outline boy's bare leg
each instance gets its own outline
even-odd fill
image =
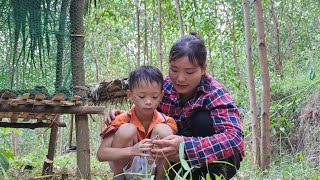
[[[173,131],[172,131],[171,127],[165,124],[157,124],[152,131],[151,139],[154,138],[158,137],[157,138],[161,139],[167,136],[172,135],[173,135]],[[165,173],[165,172],[169,167],[169,161],[165,158],[157,158],[156,161],[157,166],[156,169],[155,179],[157,180],[161,180],[163,177]]]
[[[137,135],[137,129],[133,124],[129,123],[121,125],[114,135],[113,141],[112,142],[111,147],[117,148],[128,147],[132,146],[138,142]],[[125,179],[123,175],[119,176],[116,176],[123,173],[123,168],[129,163],[131,163],[132,159],[132,158],[129,159],[124,159],[117,161],[113,161],[112,163],[113,167],[112,170],[116,179]]]

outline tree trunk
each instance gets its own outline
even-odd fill
[[[288,57],[285,58],[291,61],[293,60],[292,49],[292,38],[293,38],[291,25],[290,25],[289,21],[288,16],[286,13],[284,16],[286,25],[287,33],[288,33],[287,37],[287,41],[286,45],[288,53]],[[296,70],[295,69],[295,65],[293,65],[292,68],[291,73],[290,73],[293,78],[295,75]]]
[[[160,71],[163,72],[162,59],[162,37],[161,32],[162,34],[161,19],[161,0],[158,0],[158,58]]]
[[[156,17],[155,13],[152,13],[152,17],[151,32],[151,37],[150,52],[150,63],[148,64],[153,65],[154,61],[153,63],[153,45],[156,44],[155,35],[155,31],[154,27],[156,23]],[[155,9],[156,5],[156,1],[154,0],[152,0],[152,9]]]
[[[198,29],[198,22],[196,22],[197,12],[198,9],[197,8],[196,0],[194,0],[192,1],[194,9],[193,11],[192,9],[192,28],[194,29]]]
[[[175,3],[178,16],[179,21],[180,35],[183,36],[184,34],[183,21],[181,13],[180,5],[179,0],[175,0]]]
[[[140,8],[139,1],[137,0],[135,0],[136,12],[136,17],[137,33],[137,67],[141,66],[140,65],[140,49],[141,39],[140,35],[141,37],[140,32]]]
[[[273,0],[270,0],[272,16],[273,18],[273,25],[276,36],[276,40],[277,54],[277,60],[275,66],[277,71],[282,75],[283,73],[283,67],[281,54],[280,39],[279,28],[277,15],[276,15],[274,7]]]
[[[241,93],[241,78],[240,71],[238,63],[237,54],[236,40],[235,31],[235,27],[234,23],[235,15],[235,11],[234,13],[236,6],[235,8],[235,4],[234,0],[232,0],[232,9],[231,13],[232,11],[232,16],[231,20],[232,22],[230,23],[232,39],[232,45],[233,51],[234,63],[236,75],[237,81],[239,84],[239,89]]]
[[[221,75],[224,82],[226,82],[227,78],[226,77],[226,70],[225,59],[223,47],[223,42],[221,39],[220,48],[219,46],[221,57],[221,63],[222,61],[221,66]],[[223,32],[221,31],[220,31],[221,33]]]
[[[209,38],[207,42],[208,42],[208,55],[209,61],[214,61],[214,60],[211,54],[212,54],[211,42]],[[214,63],[212,63],[212,72],[211,69],[208,69],[211,75],[214,76],[215,76],[214,67]]]
[[[240,71],[238,63],[237,55],[236,38],[235,34],[234,19],[235,15],[234,10],[236,8],[234,4],[234,0],[232,0],[232,2],[231,11],[232,15],[231,19],[229,19],[228,12],[224,3],[224,8],[223,8],[226,14],[227,18],[227,24],[228,24],[231,35],[232,43],[233,56],[234,60],[234,65],[236,74],[237,84],[238,82],[240,93],[241,91],[241,80]]]
[[[262,87],[262,95],[261,118],[261,169],[264,170],[269,169],[271,161],[270,140],[270,112],[269,114],[270,108],[270,83],[268,63],[267,54],[266,43],[265,41],[264,24],[262,6],[260,0],[254,0],[254,6],[256,22],[257,39],[258,47],[258,54],[260,66],[261,73]]]
[[[109,24],[106,28],[107,32],[107,37],[105,42],[105,39],[103,39],[103,44],[102,42],[103,49],[105,53],[106,69],[106,81],[109,81],[110,75],[110,60],[111,52],[110,37],[110,33]]]
[[[252,58],[251,40],[250,23],[250,14],[248,0],[243,0],[244,20],[245,31],[246,39],[246,60],[248,79],[249,101],[250,99],[250,116],[252,123],[252,137],[253,155],[254,165],[255,165],[257,169],[260,165],[260,144],[259,139],[260,135],[259,131],[258,114],[258,110],[256,100],[255,84],[254,80],[254,76]]]
[[[84,36],[83,15],[83,0],[72,0],[70,6],[70,11],[71,33],[71,55],[72,79],[72,83],[74,86],[78,86],[85,85],[85,81],[84,60]]]
[[[72,78],[72,82],[73,86],[84,86],[85,84],[84,54],[84,27],[83,20],[84,0],[72,0],[70,6],[70,11],[71,33],[70,32],[71,40],[71,56]],[[76,133],[77,158],[77,166],[78,164],[77,173],[77,178],[91,179],[90,170],[90,153],[89,136],[88,119],[87,115],[75,115]],[[81,95],[85,96],[80,92],[75,92],[75,94]]]
[[[95,44],[96,40],[95,35],[92,31],[92,57],[93,57],[96,69],[96,82],[100,82],[99,77],[99,66],[97,54],[97,49]]]
[[[144,65],[146,65],[148,60],[148,36],[147,31],[148,33],[147,29],[148,31],[147,18],[147,8],[146,1],[148,0],[144,0]]]
[[[66,25],[67,11],[68,5],[69,7],[70,0],[62,0],[61,8],[60,12],[59,29],[59,33],[56,34],[57,44],[56,64],[56,71],[55,88],[56,92],[62,85],[63,75],[63,65],[64,49],[65,31]]]

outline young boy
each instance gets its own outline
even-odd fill
[[[163,76],[159,69],[151,66],[142,66],[129,74],[129,89],[127,92],[127,97],[133,104],[129,112],[120,114],[101,134],[102,141],[97,153],[97,157],[99,161],[109,161],[111,169],[114,173],[115,179],[125,179],[138,178],[132,174],[141,174],[140,177],[146,177],[146,174],[154,174],[155,169],[155,180],[160,180],[164,176],[164,172],[168,167],[168,162],[164,158],[153,160],[150,154],[151,149],[153,148],[152,139],[157,138],[161,139],[167,136],[177,133],[177,126],[174,119],[166,116],[156,110],[163,96]]]

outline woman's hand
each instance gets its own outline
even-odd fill
[[[109,112],[110,113],[106,115],[105,124],[107,125],[111,124],[111,122],[115,119],[117,115],[121,115],[119,114],[126,112],[122,110],[114,109],[116,110],[112,110]]]
[[[175,162],[179,161],[179,147],[180,143],[184,141],[184,138],[181,136],[175,135],[171,135],[159,140],[155,140],[152,142],[153,144],[154,145],[152,150],[151,151],[154,157],[161,157],[165,156],[168,160]]]
[[[143,139],[143,140],[137,143],[133,146],[132,146],[130,151],[133,156],[149,156],[150,154],[146,152],[150,152],[151,148],[152,150],[153,145],[154,144],[152,144],[150,139]]]

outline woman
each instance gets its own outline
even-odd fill
[[[192,175],[193,179],[200,179],[201,176],[205,177],[208,172],[214,180],[214,174],[224,176],[227,180],[235,175],[240,166],[240,162],[244,156],[244,143],[242,127],[241,128],[239,111],[225,87],[206,72],[207,51],[203,40],[198,37],[196,33],[193,32],[182,37],[174,43],[170,51],[169,58],[169,71],[164,83],[164,96],[158,108],[158,110],[169,116],[174,118],[178,127],[178,134],[168,136],[160,140],[152,141],[157,146],[152,151],[153,154],[164,155],[172,162],[179,162],[179,147],[180,143],[184,142],[184,152],[185,158],[189,164],[193,168]],[[120,111],[112,111],[107,119],[109,123]],[[169,172],[170,179],[174,179],[178,170]],[[217,163],[213,161],[226,161],[229,163]],[[229,165],[231,162],[234,166]]]

